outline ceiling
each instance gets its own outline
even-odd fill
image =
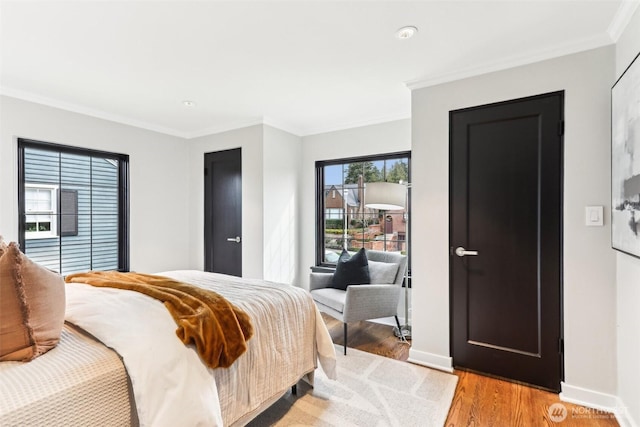
[[[168,1],[1,1],[0,6],[0,93],[177,136],[190,138],[263,122],[300,136],[410,117],[410,89],[435,84],[614,43],[637,6],[637,1],[402,1]],[[399,41],[393,34],[407,24],[420,29],[414,38]],[[183,100],[195,101],[196,107],[184,107]]]

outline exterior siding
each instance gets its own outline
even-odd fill
[[[25,183],[30,184],[43,184],[56,185],[59,189],[76,190],[78,195],[77,213],[78,217],[78,235],[41,239],[29,239],[25,241],[25,252],[33,260],[55,271],[65,274],[90,270],[114,270],[118,268],[118,167],[115,161],[102,158],[43,150],[25,148]]]

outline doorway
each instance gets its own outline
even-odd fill
[[[450,267],[451,351],[454,366],[526,383],[559,392],[563,373],[562,308],[562,216],[563,112],[564,91],[547,94],[450,112]]]
[[[204,231],[205,249],[205,271],[242,276],[242,187],[241,148],[209,153],[205,154],[204,183],[205,217]]]

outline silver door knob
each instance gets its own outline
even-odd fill
[[[456,255],[460,257],[469,256],[476,256],[478,255],[478,251],[470,250],[466,250],[465,248],[461,247],[457,247],[454,252],[455,252]]]
[[[227,238],[227,241],[232,242],[240,243],[241,242],[241,238],[238,236],[234,237]]]

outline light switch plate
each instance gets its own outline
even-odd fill
[[[586,206],[585,211],[585,226],[604,226],[603,214],[604,214],[603,206]]]

